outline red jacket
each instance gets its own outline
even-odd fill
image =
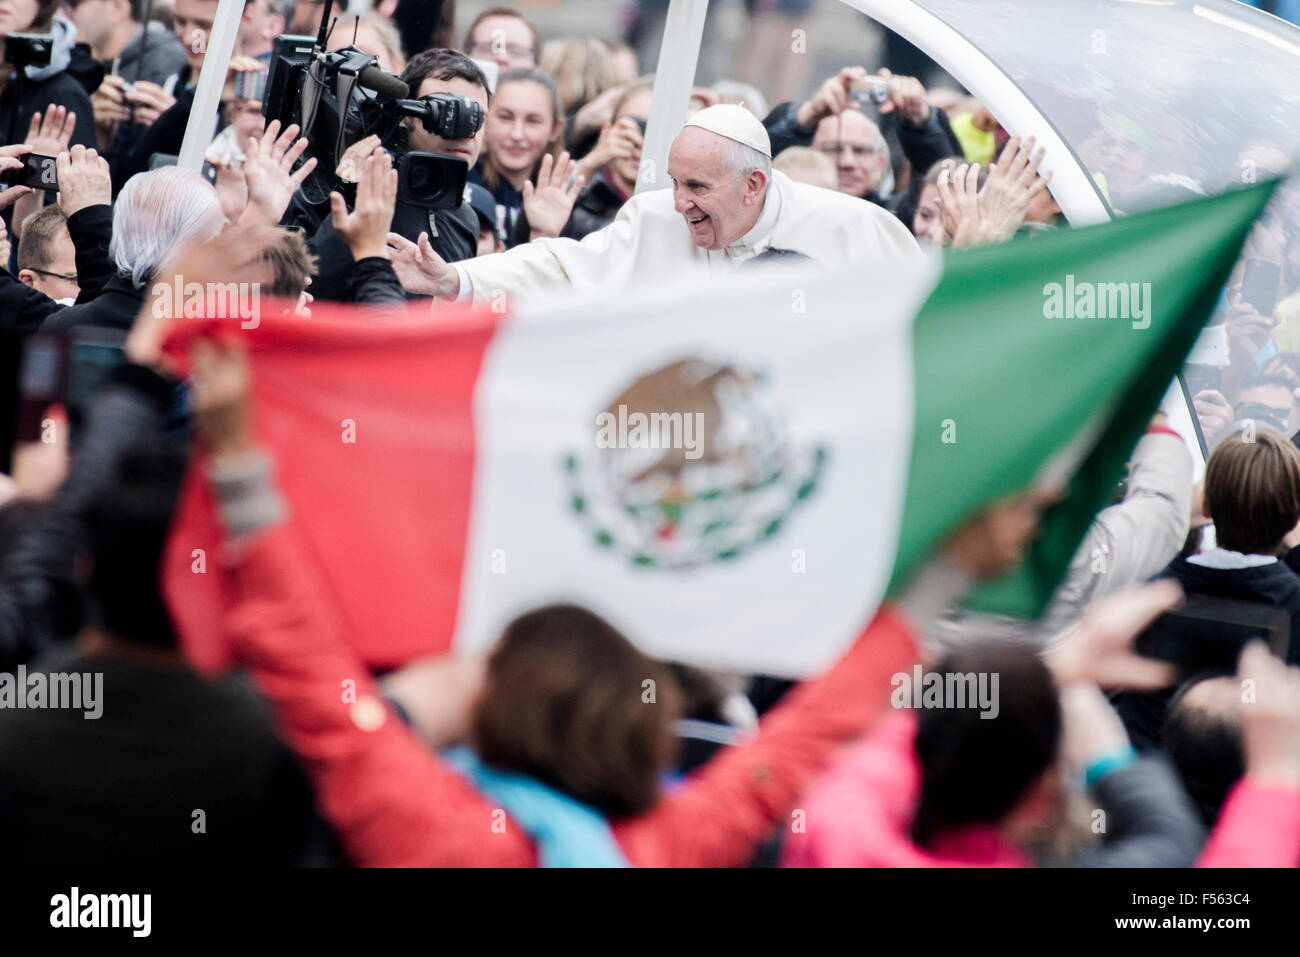
[[[536,851],[528,836],[499,810],[420,741],[386,706],[366,668],[319,609],[327,607],[283,526],[266,530],[232,548],[229,563],[236,600],[229,617],[236,651],[275,708],[282,733],[313,779],[318,804],[355,864],[377,866],[536,866]],[[917,660],[912,637],[902,617],[883,608],[845,656],[826,674],[795,689],[762,722],[754,738],[742,746],[727,748],[644,814],[611,822],[613,833],[630,862],[639,866],[733,866],[741,864],[791,809],[797,795],[827,765],[834,751],[869,727],[885,705],[891,676]]]

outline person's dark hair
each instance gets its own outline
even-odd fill
[[[481,68],[463,53],[452,49],[437,48],[426,50],[413,56],[407,63],[399,78],[409,86],[411,97],[417,97],[419,88],[425,79],[430,78],[442,80],[463,79],[482,87],[490,96],[488,82]]]
[[[1212,826],[1230,790],[1245,773],[1239,709],[1230,706],[1239,701],[1239,684],[1235,678],[1216,674],[1206,674],[1192,677],[1179,689],[1170,703],[1162,734],[1162,745],[1206,826]]]
[[[1053,678],[1035,650],[1016,643],[986,639],[979,639],[945,654],[932,670],[942,674],[998,675],[997,715],[989,719],[978,707],[919,709],[915,749],[921,768],[921,790],[913,825],[913,839],[923,847],[943,831],[975,823],[995,823],[1001,820],[1057,757],[1062,729],[1062,716]]]
[[[454,25],[455,17],[455,0],[400,0],[390,19],[399,30],[404,51],[416,51],[455,47]]]
[[[159,591],[159,567],[186,463],[184,447],[159,437],[125,452],[104,492],[92,504],[86,517],[87,540],[92,564],[87,590],[91,603],[91,620],[106,632],[131,641],[171,647],[176,643],[173,627]]]
[[[39,33],[45,33],[51,29],[54,16],[58,13],[62,4],[62,0],[38,0],[36,13],[31,25],[24,31],[18,32]]]
[[[657,798],[659,775],[673,757],[675,742],[671,725],[680,713],[679,694],[669,669],[642,654],[622,634],[597,615],[574,605],[552,605],[524,614],[511,622],[489,660],[484,692],[475,713],[472,738],[481,758],[491,766],[526,773],[611,817],[633,814],[649,808]],[[651,689],[654,701],[645,700]]]
[[[1290,441],[1271,429],[1258,427],[1251,436],[1238,430],[1224,438],[1212,452],[1207,462],[1204,483],[1205,506],[1215,525],[1216,542],[1223,548],[1246,554],[1275,554],[1285,535],[1300,521],[1300,452]]]

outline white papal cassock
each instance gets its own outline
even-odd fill
[[[461,278],[461,296],[490,300],[499,290],[523,298],[561,291],[587,293],[605,287],[622,287],[638,282],[674,281],[686,271],[699,268],[730,269],[769,249],[792,250],[829,267],[920,253],[916,240],[896,217],[872,203],[830,190],[799,183],[774,169],[761,214],[751,231],[723,250],[708,250],[695,246],[683,216],[674,209],[673,191],[665,188],[638,194],[627,202],[610,225],[579,240],[552,238],[536,240],[505,251],[453,264]]]

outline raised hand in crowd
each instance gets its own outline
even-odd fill
[[[1076,625],[1045,653],[1044,659],[1060,687],[1085,682],[1109,689],[1155,690],[1171,686],[1176,680],[1176,672],[1172,664],[1139,655],[1133,648],[1137,635],[1160,615],[1180,604],[1183,598],[1182,588],[1172,580],[1162,580],[1150,584],[1132,587],[1093,602]]]
[[[123,100],[135,108],[130,113],[130,118],[145,126],[151,126],[159,117],[176,103],[176,98],[167,92],[158,84],[143,80],[133,82],[130,89],[123,89]]]
[[[881,68],[878,72],[879,76],[889,81],[889,100],[879,106],[879,113],[883,114],[896,113],[902,118],[915,125],[924,124],[929,118],[931,109],[926,89],[920,81],[913,77],[892,74],[888,69]]]
[[[34,501],[43,501],[51,497],[67,477],[69,466],[68,421],[66,411],[60,406],[52,406],[44,412],[41,441],[20,442],[14,447],[12,459],[12,480],[14,497]]]
[[[1208,441],[1223,432],[1234,420],[1234,410],[1221,391],[1210,389],[1199,391],[1193,398],[1193,403],[1201,428],[1202,433]]]
[[[955,247],[1001,242],[1010,238],[1021,225],[1032,201],[1047,185],[1051,176],[1040,176],[1038,172],[1044,151],[1033,152],[1034,141],[1031,137],[1023,141],[1016,138],[1010,140],[999,158],[989,169],[984,184],[979,186],[979,164],[961,165],[951,172],[942,172],[937,183],[945,227]]]
[[[978,199],[979,164],[962,164],[952,169],[942,170],[936,183],[943,225],[952,246],[959,247],[979,245],[995,241],[995,233],[981,216]]]
[[[9,170],[23,169],[24,162],[20,157],[32,152],[31,146],[25,143],[7,146],[0,146],[0,173]],[[30,187],[18,185],[9,187],[0,192],[0,210],[7,208],[32,191]]]
[[[297,138],[301,128],[295,123],[281,131],[279,120],[272,120],[261,137],[251,137],[243,166],[248,195],[248,204],[240,219],[241,225],[256,222],[273,226],[277,224],[287,208],[294,193],[316,166],[316,157],[309,158],[295,171],[294,164],[306,149],[309,141],[306,137]]]
[[[421,233],[417,242],[412,242],[399,234],[390,232],[388,238],[393,268],[405,290],[413,294],[444,298],[456,297],[460,288],[460,278],[456,270],[443,259],[433,248],[426,233]]]
[[[366,159],[377,150],[382,149],[380,136],[372,134],[349,145],[345,150],[336,168],[336,175],[342,181],[348,183],[355,183],[359,182]]]
[[[33,114],[25,141],[31,153],[55,157],[67,150],[76,124],[76,114],[59,105],[49,104],[43,114],[39,111]],[[35,191],[29,191],[19,197],[12,219],[12,230],[16,239],[21,237],[21,225],[27,218],[41,208],[42,200]]]
[[[250,393],[250,370],[246,351],[239,344],[200,339],[193,344],[192,355],[194,363],[192,378],[195,426],[208,449],[214,456],[236,456],[252,450],[255,445],[251,426]]]
[[[823,82],[813,96],[798,107],[795,114],[796,123],[806,130],[811,129],[827,116],[836,115],[847,109],[860,109],[860,104],[850,95],[853,81],[867,76],[868,72],[864,66],[850,66],[841,70],[835,75]]]
[[[356,261],[373,257],[389,259],[391,255],[387,242],[395,208],[398,184],[398,175],[392,164],[391,156],[382,149],[376,149],[364,161],[352,211],[348,211],[344,198],[339,192],[331,192],[330,199],[333,227],[346,243]]]
[[[628,116],[624,116],[614,123],[604,125],[598,140],[593,149],[576,164],[576,176],[588,182],[602,169],[610,163],[622,159],[633,159],[638,161],[644,144],[641,129],[635,118]]]
[[[578,194],[585,182],[582,176],[575,176],[576,164],[565,151],[554,164],[549,154],[543,157],[538,174],[536,187],[531,181],[525,182],[523,189],[523,208],[531,229],[531,238],[558,237],[568,220]]]
[[[126,102],[127,82],[120,75],[108,74],[91,96],[91,100],[98,141],[101,148],[106,149],[110,147],[119,124],[131,118],[131,112]]]
[[[76,144],[70,151],[58,153],[56,164],[59,192],[58,202],[65,216],[69,217],[86,208],[98,205],[112,205],[112,187],[109,163],[95,151]]]
[[[43,114],[39,111],[33,114],[25,142],[32,148],[32,152],[43,155],[54,156],[67,150],[76,124],[76,114],[59,105],[50,104]]]
[[[1300,789],[1300,668],[1290,667],[1271,653],[1262,642],[1252,642],[1243,650],[1239,663],[1238,676],[1242,682],[1243,698],[1241,717],[1241,733],[1247,776],[1260,785]],[[1254,682],[1248,694],[1246,681]]]
[[[227,223],[236,223],[248,205],[248,188],[242,164],[226,156],[214,163],[215,175],[213,186],[220,202],[223,215]]]
[[[1041,148],[1034,152],[1035,140],[1032,136],[1022,140],[1014,136],[990,168],[987,179],[979,192],[980,214],[992,227],[1000,231],[1003,239],[1010,238],[1023,223],[1027,212],[1035,197],[1045,189],[1052,175],[1040,176],[1039,170],[1045,151]]]

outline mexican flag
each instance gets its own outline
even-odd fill
[[[739,269],[735,273],[646,277],[654,283],[589,298],[494,311],[453,305],[393,320],[353,307],[318,308],[310,320],[264,318],[261,323],[187,321],[174,331],[168,347],[179,358],[191,336],[214,330],[247,343],[252,358],[256,431],[275,461],[293,532],[322,584],[320,597],[370,664],[382,669],[424,654],[490,645],[515,615],[550,602],[576,602],[600,613],[652,655],[705,666],[796,676],[824,668],[851,642],[890,589],[900,589],[947,533],[978,508],[1044,481],[1068,481],[1068,497],[1046,515],[1044,532],[1021,569],[971,596],[978,608],[1032,617],[1041,610],[1209,314],[1246,234],[1272,191],[1267,184],[1090,228],[906,262],[870,263],[834,273],[810,265]],[[180,503],[164,575],[166,594],[193,660],[206,669],[225,663],[219,528],[200,462],[195,462]]]

